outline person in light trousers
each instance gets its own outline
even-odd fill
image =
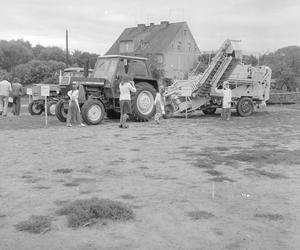
[[[231,104],[232,94],[231,90],[229,86],[229,82],[228,81],[224,81],[223,84],[223,89],[218,90],[220,89],[215,88],[216,93],[222,94],[223,95],[222,108],[222,112],[221,114],[222,120],[226,120],[229,121],[231,117]]]

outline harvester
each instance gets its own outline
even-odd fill
[[[187,80],[180,80],[176,81],[166,89],[164,95],[166,99],[166,118],[171,117],[172,115],[186,112],[190,113],[200,109],[205,114],[212,114],[216,112],[216,109],[222,107],[222,96],[215,91],[216,88],[221,88],[223,81],[229,81],[232,92],[232,108],[235,108],[238,114],[243,117],[250,116],[254,110],[254,105],[264,104],[269,98],[271,76],[272,72],[270,68],[266,66],[258,66],[254,67],[250,65],[244,65],[242,62],[242,52],[239,45],[240,41],[227,39],[222,45],[203,74],[193,75]],[[182,89],[190,89],[191,96],[187,98],[182,95]]]

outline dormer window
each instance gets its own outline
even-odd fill
[[[120,53],[129,53],[134,51],[133,41],[131,40],[128,40],[124,41],[120,41],[119,48]]]

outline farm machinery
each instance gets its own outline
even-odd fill
[[[271,76],[272,70],[266,66],[258,66],[254,67],[250,65],[246,65],[242,64],[242,52],[239,46],[240,41],[232,40],[227,39],[222,45],[203,74],[194,75],[187,80],[180,80],[175,82],[165,90],[164,94],[166,101],[166,118],[170,117],[175,114],[185,112],[189,113],[200,109],[205,114],[212,114],[216,112],[216,109],[222,107],[222,96],[215,91],[216,88],[221,88],[223,81],[229,81],[232,92],[232,108],[235,108],[238,114],[243,117],[250,116],[253,112],[255,104],[261,104],[266,102],[269,98]],[[190,88],[191,96],[186,98],[181,95],[182,89]]]
[[[156,92],[158,88],[158,81],[152,78],[151,72],[146,58],[118,55],[107,55],[98,57],[92,76],[86,77],[78,77],[68,76],[62,77],[60,84],[60,94],[64,97],[57,103],[55,112],[57,117],[60,121],[65,122],[67,117],[69,101],[67,94],[74,84],[79,85],[79,104],[83,120],[90,125],[95,125],[101,123],[105,115],[109,118],[119,118],[120,114],[119,95],[120,95],[119,86],[122,75],[126,74],[131,76],[135,84],[137,91],[133,93],[131,98],[132,102],[132,113],[131,118],[138,121],[146,121],[154,115],[155,109],[154,101]]]
[[[33,84],[32,89],[31,87],[32,95],[32,99],[30,103],[29,102],[28,110],[31,115],[38,115],[42,114],[45,110],[45,101],[44,97],[41,96],[41,86],[44,84]],[[59,85],[55,84],[49,84],[50,92],[49,98],[48,96],[47,99],[47,107],[46,107],[48,116],[49,115],[55,115],[55,111],[56,105],[59,100],[61,96],[60,94]],[[62,76],[60,72],[59,82],[61,82],[62,78],[63,77],[68,76],[75,76],[79,77],[84,75],[84,69],[82,68],[77,67],[74,67],[70,68],[66,68],[64,71]],[[90,74],[93,72],[90,68],[89,73]]]

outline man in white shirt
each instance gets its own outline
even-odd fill
[[[220,90],[216,88],[215,89],[216,92],[222,94],[223,96],[222,107],[222,111],[221,116],[223,120],[230,120],[231,114],[231,102],[232,94],[231,90],[229,86],[229,82],[228,81],[224,81],[223,84],[223,89]]]
[[[12,91],[12,87],[10,82],[6,79],[8,78],[4,78],[1,82],[0,80],[0,115],[7,116],[7,111],[9,96]]]

